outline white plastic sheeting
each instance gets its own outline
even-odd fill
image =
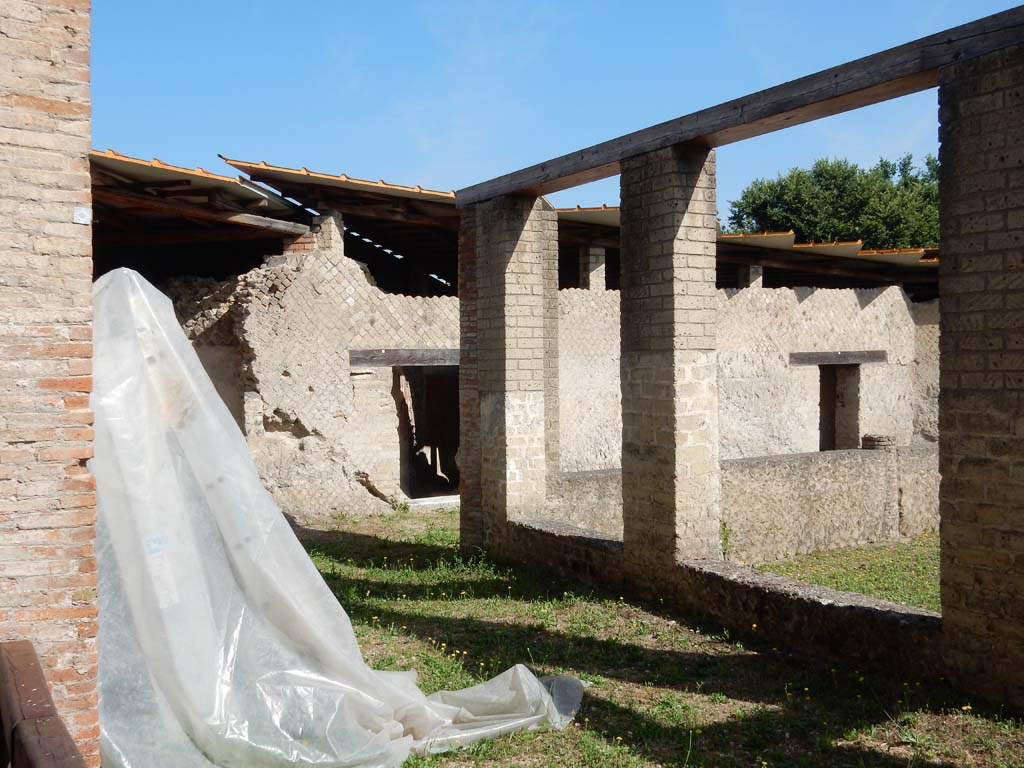
[[[365,665],[349,620],[261,483],[243,437],[176,321],[171,302],[138,274],[123,268],[98,279],[94,291],[94,366],[95,456],[91,466],[98,482],[100,589],[100,711],[103,761],[105,768],[259,768],[265,766],[397,766],[412,752],[435,752],[521,729],[568,724],[581,699],[581,683],[565,676],[540,681],[521,664],[474,688],[425,696],[416,685],[416,672],[380,672]]]

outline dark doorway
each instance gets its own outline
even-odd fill
[[[459,472],[456,460],[459,442],[458,366],[405,366],[394,368],[396,402],[398,406],[402,445],[401,456],[401,481],[403,490],[411,499],[456,494],[459,486]]]
[[[859,422],[859,365],[820,365],[819,369],[820,373],[820,442],[819,449],[823,451],[832,450],[855,449],[860,447]]]

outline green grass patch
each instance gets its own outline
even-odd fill
[[[759,566],[761,570],[843,591],[853,592],[918,607],[940,611],[939,570],[939,539],[937,533],[928,533],[908,541],[890,545],[868,546],[820,552],[796,557]]]
[[[779,767],[892,768],[969,765],[984,768],[1024,767],[1024,729],[1018,721],[985,710],[938,683],[821,665],[768,648],[750,648],[661,612],[645,609],[615,595],[603,595],[532,569],[511,569],[459,553],[456,516],[453,512],[394,513],[388,516],[344,521],[344,531],[304,533],[314,562],[351,617],[365,657],[376,668],[418,670],[425,691],[471,685],[522,661],[539,674],[573,673],[590,682],[578,720],[566,730],[522,733],[449,754],[409,760],[408,766],[582,768],[586,766],[702,768]]]

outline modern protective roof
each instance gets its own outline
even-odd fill
[[[791,230],[782,232],[744,233],[720,233],[717,239],[719,243],[739,246],[781,251],[790,253],[859,260],[909,267],[934,268],[937,264],[937,252],[935,248],[862,249],[862,241],[848,241],[795,243],[795,233]],[[560,220],[586,225],[594,225],[617,228],[620,224],[619,207],[603,205],[598,207],[580,207],[557,209]]]
[[[351,177],[346,174],[333,174],[311,171],[307,168],[293,168],[271,165],[264,161],[253,162],[229,158],[221,155],[222,159],[231,166],[247,174],[254,179],[276,186],[275,182],[284,184],[303,185],[311,184],[358,192],[375,192],[391,197],[399,197],[432,202],[446,203],[455,206],[455,191],[444,191],[425,188],[419,185],[411,186],[390,183],[383,180],[373,181]]]
[[[261,214],[290,213],[295,209],[272,191],[240,177],[234,178],[210,172],[202,168],[188,168],[167,163],[155,158],[147,160],[122,154],[112,149],[103,151],[91,150],[89,154],[91,167],[107,177],[114,183],[134,185],[138,191],[158,191],[161,195],[180,202],[207,204],[212,196],[219,195],[245,209]]]

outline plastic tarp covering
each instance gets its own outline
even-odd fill
[[[564,676],[540,680],[521,664],[474,688],[424,695],[416,685],[416,672],[379,672],[365,664],[348,618],[261,483],[243,437],[178,324],[170,301],[136,273],[122,268],[99,278],[94,289],[94,365],[95,457],[90,464],[98,483],[98,554],[100,565],[100,713],[103,763],[106,768],[257,768],[265,766],[399,766],[409,754],[440,751],[517,730],[568,724],[581,699],[581,682]]]

